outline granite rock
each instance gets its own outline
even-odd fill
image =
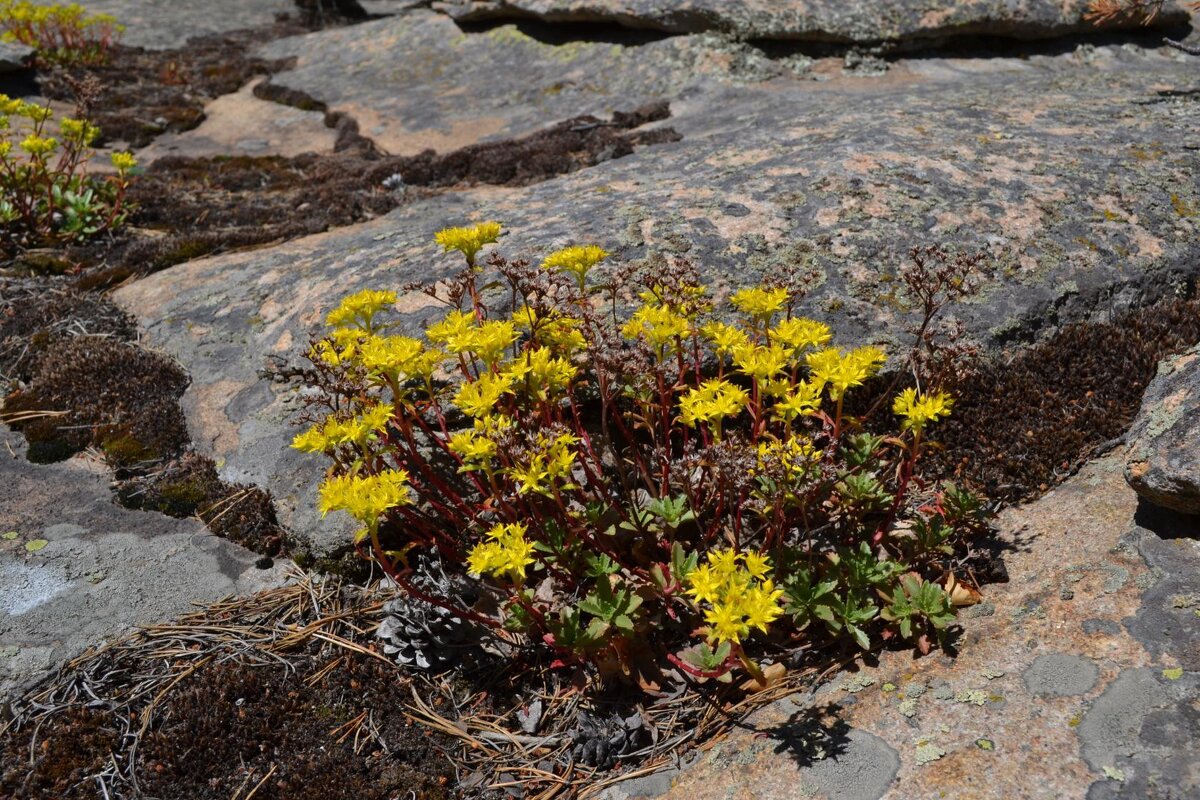
[[[1128,434],[1126,476],[1132,487],[1149,503],[1186,514],[1200,514],[1200,347],[1166,361],[1159,367],[1159,373],[1146,390],[1141,409]]]
[[[27,60],[33,52],[33,48],[16,42],[0,41],[0,74],[23,70],[27,68]]]
[[[274,22],[279,14],[294,14],[296,8],[292,0],[204,0],[200,2],[180,2],[176,0],[88,0],[84,4],[90,13],[108,13],[126,28],[119,40],[122,44],[156,50],[181,48],[190,38],[207,34],[216,34],[268,25]]]
[[[199,521],[174,519],[155,513],[125,510],[113,503],[105,468],[80,458],[54,465],[33,465],[20,456],[22,446],[18,436],[0,429],[0,699],[29,687],[60,663],[136,625],[165,622],[191,610],[193,605],[283,584],[286,575],[283,563],[260,569],[258,555],[211,534]]]

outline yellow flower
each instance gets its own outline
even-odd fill
[[[541,265],[543,269],[569,273],[575,276],[581,290],[585,288],[587,274],[594,266],[608,256],[607,252],[599,247],[591,245],[566,247],[550,254],[543,260]]]
[[[469,265],[474,266],[476,256],[483,246],[497,242],[502,229],[499,223],[489,221],[480,223],[469,227],[454,227],[443,229],[435,234],[435,241],[444,248],[445,253],[456,249],[464,255]]]
[[[483,469],[488,470],[498,451],[498,446],[495,441],[475,430],[467,430],[452,434],[447,446],[450,451],[455,453],[463,460],[463,465],[459,471],[466,472]]]
[[[491,541],[480,543],[471,550],[467,560],[469,573],[476,576],[489,575],[497,577],[504,576],[516,581],[523,581],[526,576],[526,568],[536,561],[533,557],[534,547],[526,538],[527,526],[516,523],[510,524],[498,524],[488,531],[487,536]]]
[[[527,393],[540,399],[545,400],[565,390],[579,370],[566,359],[554,356],[547,347],[524,351],[502,369],[502,373],[510,377],[512,385],[523,387]]]
[[[791,318],[780,322],[770,330],[771,340],[794,350],[820,347],[828,343],[831,338],[831,333],[829,327],[823,323],[805,318]]]
[[[467,415],[478,418],[490,415],[504,394],[511,392],[511,385],[509,376],[484,373],[477,380],[464,382],[453,399],[454,404]]]
[[[388,376],[399,381],[406,380],[410,377],[427,377],[441,360],[441,353],[427,351],[419,340],[404,336],[372,336],[364,340],[359,349],[358,360],[371,374]]]
[[[830,397],[836,401],[840,399],[847,389],[861,385],[867,379],[875,374],[886,359],[884,352],[876,347],[869,346],[858,348],[844,355],[836,348],[829,348],[809,354],[806,359],[811,372],[811,379],[814,384],[830,386]]]
[[[786,392],[774,407],[774,413],[777,419],[789,422],[800,416],[808,416],[816,413],[820,410],[823,388],[823,384],[808,380],[804,380],[793,385],[789,384],[790,391]]]
[[[751,344],[746,344],[735,348],[733,352],[733,361],[738,370],[744,374],[758,381],[767,381],[779,374],[787,367],[789,360],[789,352],[778,345],[762,346]]]
[[[690,321],[684,316],[665,306],[648,304],[640,307],[623,327],[622,332],[625,337],[632,339],[643,337],[651,344],[661,350],[668,345],[677,345],[678,341],[691,335]]]
[[[740,290],[732,295],[730,299],[733,305],[739,310],[755,318],[764,319],[782,310],[788,301],[789,295],[787,289],[779,288],[752,287]]]
[[[137,160],[131,153],[118,151],[111,154],[111,160],[112,164],[117,170],[119,175],[124,175],[137,166]]]
[[[355,327],[364,331],[370,331],[376,314],[385,309],[394,306],[397,301],[397,294],[393,291],[380,291],[367,289],[345,297],[326,317],[326,324],[332,328],[340,328]]]
[[[426,329],[426,336],[431,342],[444,344],[450,352],[457,354],[464,352],[469,349],[470,337],[473,336],[477,321],[473,313],[457,310],[448,313],[442,320]]]
[[[698,603],[707,603],[710,607],[704,611],[704,617],[709,626],[709,638],[718,642],[728,641],[738,643],[754,629],[766,632],[770,624],[784,613],[780,603],[783,593],[766,577],[771,571],[770,559],[761,553],[753,552],[740,553],[730,548],[709,553],[708,563],[697,568],[688,575],[686,593]]]
[[[701,327],[701,334],[713,344],[714,349],[718,355],[729,355],[737,348],[749,345],[749,338],[745,332],[734,326],[719,322],[711,322]]]
[[[57,140],[52,137],[41,137],[34,134],[30,134],[20,143],[20,148],[34,158],[42,158],[54,152],[58,146]]]
[[[708,423],[718,429],[724,418],[738,415],[745,407],[749,398],[745,390],[724,380],[711,380],[703,383],[698,387],[689,389],[680,400],[681,415],[683,422],[689,426],[694,427],[700,422]]]
[[[319,508],[324,516],[332,511],[341,510],[346,512],[369,528],[374,528],[382,516],[391,509],[412,503],[408,485],[408,473],[402,470],[391,470],[367,476],[348,475],[330,477],[321,486]]]
[[[496,364],[506,353],[520,335],[514,322],[509,319],[499,321],[486,321],[462,338],[462,342],[470,352],[488,365]],[[451,352],[455,352],[451,346]]]
[[[910,429],[921,432],[927,424],[950,415],[953,402],[952,396],[944,392],[933,394],[918,395],[916,388],[908,388],[895,398],[892,411],[897,415],[903,417],[902,428],[906,430]]]
[[[99,129],[87,121],[68,117],[59,118],[59,127],[65,139],[87,146],[91,144],[99,134]],[[114,153],[114,166],[116,166],[115,158],[118,154]]]
[[[329,417],[325,421],[294,437],[292,447],[303,452],[328,452],[343,444],[354,444],[363,447],[378,438],[378,433],[384,431],[392,416],[392,408],[383,404],[376,404],[365,408],[361,415],[345,420]]]
[[[575,484],[570,482],[576,457],[574,447],[580,440],[572,434],[561,434],[551,439],[539,434],[536,450],[530,453],[526,463],[510,468],[505,473],[518,483],[518,493],[522,495],[534,493],[552,497],[556,490],[575,488]]]

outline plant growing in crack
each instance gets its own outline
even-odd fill
[[[0,0],[0,36],[3,40],[22,43],[35,49],[34,59],[39,66],[60,65],[96,65],[108,62],[112,48],[124,29],[113,16],[106,14],[91,14],[80,4],[40,4],[22,0]]]
[[[31,247],[53,242],[80,240],[121,227],[130,209],[124,200],[137,162],[129,152],[115,152],[110,156],[115,175],[98,178],[87,174],[88,161],[94,154],[92,147],[100,132],[82,113],[74,117],[56,115],[49,105],[44,106],[0,94],[0,226],[0,251]]]
[[[940,487],[920,475],[920,456],[933,427],[953,409],[949,393],[931,383],[917,354],[932,337],[932,321],[947,301],[969,291],[965,262],[930,259],[918,252],[906,274],[921,320],[909,364],[918,386],[885,388],[866,414],[849,414],[845,396],[864,389],[888,359],[879,347],[836,348],[828,325],[795,313],[805,283],[791,274],[732,293],[728,308],[713,302],[691,263],[680,260],[610,268],[606,251],[594,246],[565,248],[534,264],[481,254],[501,237],[500,225],[486,223],[437,233],[437,243],[464,258],[464,270],[425,292],[448,308],[418,339],[397,332],[396,292],[367,289],[344,299],[326,318],[331,331],[310,352],[320,414],[293,446],[333,459],[319,498],[322,513],[346,512],[361,524],[354,541],[411,596],[487,627],[505,647],[537,642],[552,654],[551,667],[593,668],[602,676],[659,685],[670,676],[728,680],[738,670],[765,684],[764,659],[839,637],[867,649],[888,637],[912,638],[928,650],[928,635],[948,625],[948,555],[979,532],[978,518],[955,510],[983,505],[955,487]],[[432,594],[414,581],[415,554],[479,581],[478,603]]]

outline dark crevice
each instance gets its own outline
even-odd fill
[[[492,19],[472,21],[457,21],[457,25],[464,33],[475,34],[485,33],[500,27],[513,25],[524,35],[541,43],[554,46],[577,43],[615,44],[627,47],[635,47],[682,35],[650,28],[635,28],[608,21],[586,22],[552,22],[530,16],[506,19]]]
[[[1069,54],[1084,45],[1098,46],[1132,44],[1148,48],[1164,47],[1163,36],[1178,40],[1186,38],[1194,30],[1187,22],[1160,27],[1133,24],[1125,28],[1045,36],[1043,27],[1015,27],[1002,33],[995,32],[996,25],[983,23],[897,40],[856,40],[812,31],[793,35],[755,36],[739,32],[719,18],[700,11],[681,11],[659,20],[616,13],[537,14],[507,5],[457,17],[456,24],[466,33],[482,33],[511,24],[527,36],[545,44],[602,43],[634,47],[674,37],[712,33],[755,47],[769,59],[843,57],[852,52],[867,51],[889,59],[950,57],[959,58],[1023,58]]]

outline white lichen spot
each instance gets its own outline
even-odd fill
[[[916,765],[921,766],[940,759],[946,755],[946,751],[936,744],[927,738],[919,738],[914,740],[915,750],[914,755]]]
[[[1125,781],[1125,775],[1123,771],[1115,767],[1109,766],[1104,766],[1103,771],[1104,775],[1110,780],[1121,782]]]

